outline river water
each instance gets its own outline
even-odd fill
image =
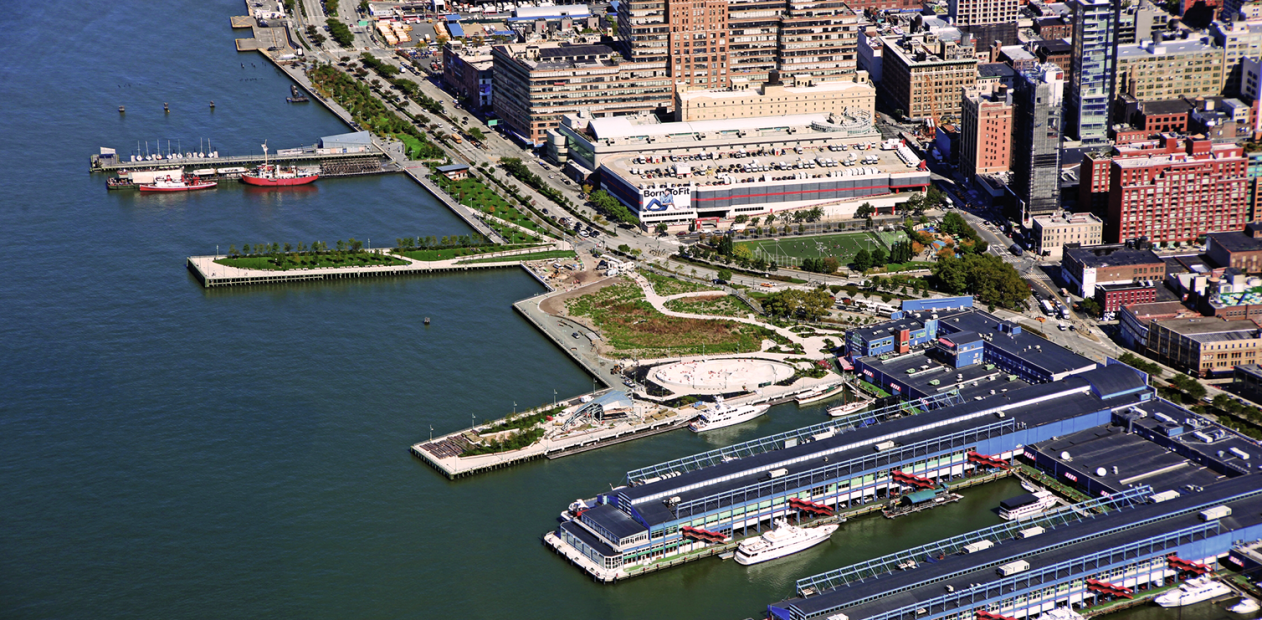
[[[254,54],[235,53],[228,18],[243,11],[242,2],[218,0],[167,5],[123,0],[67,10],[55,3],[33,3],[1,14],[0,96],[5,122],[0,295],[0,618],[349,618],[746,618],[792,592],[793,579],[997,522],[993,507],[1018,489],[1009,481],[967,491],[964,502],[891,522],[877,517],[846,524],[830,544],[784,561],[747,569],[713,559],[613,586],[596,585],[540,544],[567,502],[618,484],[628,469],[823,420],[822,409],[780,406],[760,421],[704,437],[679,432],[451,483],[407,454],[410,443],[481,419],[589,390],[591,378],[511,310],[511,302],[543,291],[533,279],[516,270],[420,278],[204,291],[184,269],[183,258],[246,243],[333,241],[353,237],[382,246],[401,236],[465,234],[467,227],[402,175],[321,182],[305,191],[267,192],[231,185],[190,195],[146,196],[104,190],[104,177],[87,175],[88,156],[104,145],[129,153],[171,143],[190,151],[204,138],[225,154],[298,146],[347,129],[317,104],[287,105],[288,80]]]

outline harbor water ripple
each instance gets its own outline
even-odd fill
[[[610,587],[595,584],[539,543],[568,502],[618,484],[626,469],[713,448],[707,440],[683,431],[450,483],[407,453],[410,443],[484,419],[588,390],[591,378],[512,311],[511,302],[542,292],[539,283],[517,271],[205,291],[182,266],[184,257],[248,243],[366,240],[379,247],[401,236],[467,234],[468,228],[402,175],[327,180],[300,191],[258,191],[231,184],[197,194],[157,196],[105,191],[104,177],[87,175],[88,155],[105,145],[125,155],[171,141],[190,151],[206,137],[223,154],[302,145],[348,129],[317,104],[287,105],[288,81],[256,54],[236,54],[228,18],[245,10],[237,0],[164,4],[123,0],[66,9],[62,3],[34,3],[1,13],[0,97],[6,126],[0,146],[6,195],[0,207],[0,344],[0,618],[482,618],[524,620],[556,617],[717,619],[755,617],[766,604],[791,594],[793,579],[999,521],[991,509],[1017,486],[1005,481],[967,492],[962,503],[893,522],[873,517],[845,525],[831,543],[790,559],[748,569],[711,559]],[[788,404],[723,438],[737,441],[824,420],[822,407],[800,410]]]

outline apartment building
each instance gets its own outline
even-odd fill
[[[1249,181],[1242,147],[1231,144],[1215,144],[1210,141],[1164,136],[1157,142],[1118,146],[1110,168],[1109,208],[1105,236],[1108,241],[1117,242],[1145,237],[1152,242],[1170,244],[1196,241],[1207,233],[1240,230],[1247,224]]]
[[[1140,101],[1166,100],[1181,97],[1217,96],[1223,85],[1224,50],[1213,45],[1208,37],[1164,42],[1158,33],[1155,39],[1135,45],[1120,45],[1117,49],[1117,76],[1113,95],[1123,92]]]
[[[1159,281],[1165,277],[1166,264],[1152,250],[1135,248],[1122,244],[1109,244],[1086,247],[1072,245],[1063,248],[1061,264],[1063,278],[1073,285],[1076,293],[1083,297],[1095,297],[1097,285],[1127,283],[1150,280]]]
[[[728,5],[726,0],[668,0],[667,5],[667,21],[669,32],[669,64],[670,74],[678,86],[700,89],[726,87],[728,83],[729,49]]]
[[[810,114],[835,114],[873,120],[876,89],[865,81],[830,81],[804,85],[786,84],[778,79],[778,73],[772,72],[773,80],[760,85],[752,85],[742,80],[735,82],[732,88],[716,90],[677,90],[675,97],[675,121],[694,121]]]
[[[1117,49],[1116,32],[1116,14],[1111,0],[1071,0],[1073,29],[1073,67],[1070,74],[1066,115],[1068,134],[1090,146],[1108,143],[1108,129],[1111,123],[1110,107],[1114,91],[1114,73]]]
[[[1038,254],[1054,260],[1061,260],[1063,252],[1063,247],[1067,244],[1077,244],[1081,246],[1093,246],[1102,243],[1103,221],[1092,213],[1073,213],[1065,212],[1051,215],[1033,218],[1032,233],[1033,250]]]
[[[493,108],[504,123],[524,140],[536,145],[542,144],[546,131],[559,126],[562,115],[584,110],[595,116],[616,116],[668,109],[673,103],[673,85],[663,63],[628,61],[608,46],[560,43],[543,45],[521,44],[494,46],[492,52],[494,63],[493,88],[494,93]]]
[[[995,81],[962,89],[962,103],[959,127],[960,144],[959,168],[966,179],[979,175],[1010,171],[1012,155],[1013,110],[1012,91]]]
[[[1060,209],[1061,147],[1063,139],[1062,127],[1064,80],[1063,71],[1054,64],[1045,64],[1021,73],[1018,78],[1014,101],[1013,160],[1013,174],[1010,186],[1018,201],[1016,206],[1022,220],[1038,215],[1053,213]]]
[[[962,27],[986,24],[1016,22],[1017,16],[1018,0],[950,0],[948,4],[948,10],[954,25]]]
[[[857,69],[858,15],[841,0],[788,0],[788,10],[781,20],[778,50],[778,67],[781,74],[799,79],[812,78],[817,81],[853,79]]]
[[[891,106],[902,110],[906,117],[914,119],[933,118],[939,120],[946,115],[958,118],[961,108],[961,88],[971,87],[976,83],[978,62],[973,40],[967,34],[958,40],[943,39],[932,33],[927,34],[883,37],[883,62],[881,92]]]
[[[1262,20],[1252,20],[1239,19],[1229,22],[1214,22],[1209,26],[1209,31],[1216,45],[1224,50],[1221,93],[1226,96],[1239,96],[1242,92],[1242,79],[1244,60],[1250,57],[1256,59],[1262,56]]]

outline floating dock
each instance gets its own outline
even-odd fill
[[[90,172],[115,173],[125,170],[137,170],[158,169],[177,166],[188,168],[208,168],[253,167],[264,163],[264,154],[255,155],[231,156],[212,158],[193,158],[129,161],[119,158],[102,157],[94,154],[90,158]],[[366,163],[376,163],[372,167],[381,168],[384,160],[389,158],[375,145],[371,145],[362,153],[321,153],[315,149],[305,150],[299,154],[289,154],[279,155],[273,152],[267,156],[267,161],[288,164],[318,164],[335,168],[339,165],[354,163],[358,169]],[[331,174],[323,176],[337,176],[337,170],[331,170]]]

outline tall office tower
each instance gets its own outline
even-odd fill
[[[777,69],[778,49],[780,33],[780,19],[786,9],[785,0],[730,0],[728,7],[728,26],[730,30],[728,41],[729,59],[728,76],[733,79],[744,79],[751,83],[761,83],[768,80],[772,71]]]
[[[667,25],[666,0],[624,0],[618,4],[618,34],[625,56],[633,62],[667,62],[669,53],[669,26]]]
[[[799,79],[810,78],[814,81],[853,79],[857,68],[858,15],[841,0],[789,0],[787,13],[781,20],[779,50],[779,69],[782,75]]]
[[[948,9],[950,17],[954,20],[953,24],[961,27],[988,24],[1017,22],[1018,0],[950,0]]]
[[[1011,186],[1018,199],[1021,219],[1028,221],[1031,217],[1057,211],[1060,204],[1060,175],[1064,78],[1063,70],[1050,62],[1023,72],[1018,76],[1014,104],[1014,162]]]
[[[709,89],[726,87],[728,83],[728,11],[727,0],[667,0],[667,22],[670,34],[670,74],[677,84],[692,89]]]
[[[1116,51],[1115,30],[1117,11],[1110,0],[1073,0],[1071,4],[1073,19],[1073,67],[1066,113],[1067,133],[1087,144],[1102,144],[1107,142],[1107,132],[1110,122],[1110,97],[1114,90]]]

